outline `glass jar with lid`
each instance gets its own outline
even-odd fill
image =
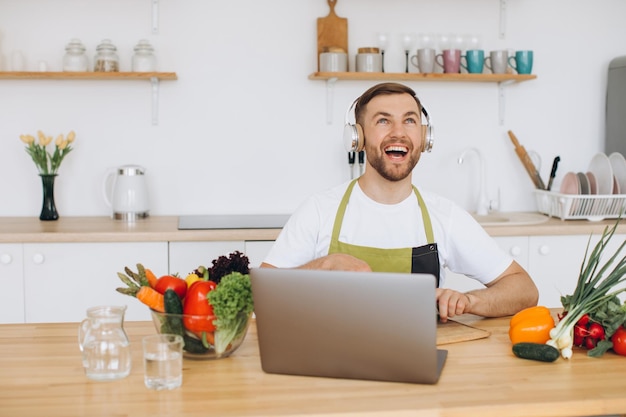
[[[116,47],[113,45],[109,39],[104,39],[96,48],[96,53],[94,61],[94,71],[99,72],[115,72],[119,71],[119,58],[116,51],[117,51]]]
[[[134,48],[134,54],[132,58],[132,71],[137,72],[151,72],[156,71],[156,59],[153,53],[154,50],[149,41],[145,39],[141,39]]]
[[[79,39],[74,38],[70,40],[65,49],[66,53],[63,57],[63,71],[72,72],[82,72],[88,70],[88,61],[85,53],[86,49],[85,47]]]

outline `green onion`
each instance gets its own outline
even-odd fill
[[[610,267],[618,258],[622,250],[626,245],[626,240],[621,244],[615,253],[604,265],[600,266],[601,257],[607,245],[617,229],[620,219],[615,224],[611,229],[607,226],[604,230],[601,238],[588,257],[589,248],[591,241],[591,235],[589,239],[580,271],[577,284],[573,294],[561,297],[565,315],[554,329],[550,333],[551,339],[546,343],[559,349],[563,357],[567,359],[572,357],[573,335],[574,326],[583,315],[592,313],[610,299],[626,291],[626,287],[615,289],[620,284],[626,282],[626,255],[619,259],[613,269],[609,272]],[[603,276],[608,272],[607,277]]]

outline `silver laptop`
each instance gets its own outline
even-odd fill
[[[430,384],[438,382],[448,351],[436,349],[437,320],[434,276],[425,274],[369,273],[262,268],[253,268],[250,272],[255,310],[262,369],[269,373]]]

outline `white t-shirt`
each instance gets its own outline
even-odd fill
[[[447,267],[451,271],[462,274],[486,284],[498,277],[513,261],[469,214],[451,201],[431,193],[419,190],[430,215],[435,240],[437,244],[441,269],[440,287],[444,284],[445,277],[443,269]],[[421,211],[414,192],[400,203],[391,205],[378,203],[366,196],[357,183],[354,187],[347,206],[338,240],[349,244],[387,249],[423,246],[427,243]],[[349,184],[347,182],[309,198],[299,207],[286,224],[264,262],[281,268],[293,268],[328,254],[333,226],[339,205]]]

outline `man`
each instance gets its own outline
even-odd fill
[[[429,126],[422,125],[422,113],[427,116],[413,90],[401,84],[383,83],[370,88],[353,104],[355,125],[347,128],[354,129],[366,153],[366,169],[361,177],[310,198],[291,216],[261,267],[426,273],[434,274],[439,284],[436,291],[439,316],[442,321],[464,313],[493,317],[510,315],[537,303],[538,291],[528,274],[520,265],[507,255],[470,215],[452,202],[431,193],[417,190],[412,183],[412,172],[422,153],[430,144],[426,143]],[[440,288],[440,272],[445,267],[484,283],[485,288],[462,293],[451,289]]]

